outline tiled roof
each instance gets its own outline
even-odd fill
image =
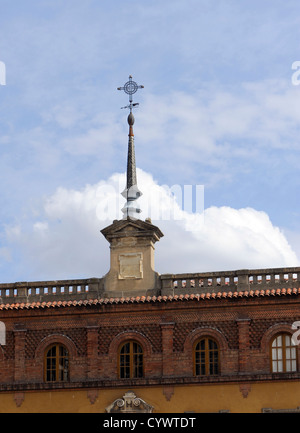
[[[14,303],[0,304],[0,310],[29,309],[44,308],[52,308],[76,306],[90,306],[95,305],[118,304],[143,303],[166,302],[173,302],[194,300],[199,301],[209,299],[244,298],[264,297],[294,295],[300,294],[300,288],[279,288],[277,289],[268,289],[243,291],[225,292],[216,292],[196,294],[188,294],[164,296],[142,296],[132,297],[110,298],[83,300],[56,301],[42,302]]]

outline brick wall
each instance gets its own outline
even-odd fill
[[[86,305],[50,306],[42,308],[8,308],[0,310],[0,320],[6,324],[6,345],[0,348],[0,389],[18,385],[44,387],[44,352],[51,343],[62,343],[68,348],[70,356],[70,382],[83,384],[92,381],[101,381],[102,385],[109,386],[119,380],[118,375],[118,348],[126,339],[135,339],[144,349],[144,377],[140,383],[155,383],[173,378],[181,382],[208,380],[218,382],[230,377],[236,380],[243,375],[257,380],[257,375],[264,375],[270,379],[270,363],[269,342],[277,332],[293,333],[291,326],[294,321],[300,320],[300,294],[288,297],[260,297],[233,299],[213,299],[172,301],[126,302]],[[218,342],[220,357],[220,373],[218,377],[195,379],[193,375],[193,350],[195,342],[202,336],[209,336]],[[288,375],[291,379],[300,377],[298,373]],[[298,364],[300,356],[298,345]]]

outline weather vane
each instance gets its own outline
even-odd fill
[[[145,87],[142,85],[137,85],[137,83],[133,81],[132,82],[132,77],[130,74],[129,79],[129,81],[125,83],[123,87],[118,87],[117,90],[124,90],[125,93],[129,95],[129,105],[125,106],[126,107],[121,107],[122,109],[127,108],[129,108],[131,114],[133,107],[140,105],[138,104],[140,103],[133,103],[132,95],[137,92],[137,90]]]
[[[125,93],[129,95],[129,105],[121,108],[129,108],[130,112],[127,119],[129,125],[128,144],[127,167],[127,177],[126,186],[124,190],[121,194],[126,199],[126,203],[122,209],[125,218],[131,217],[132,218],[137,219],[141,210],[138,203],[135,203],[142,194],[139,190],[137,186],[136,166],[134,141],[133,126],[135,120],[132,111],[134,107],[140,105],[137,103],[133,103],[132,95],[137,92],[138,88],[145,88],[141,85],[137,85],[137,83],[132,80],[131,74],[129,77],[129,81],[125,83],[123,87],[118,87],[117,90],[124,90]]]

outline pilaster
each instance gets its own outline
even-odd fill
[[[15,358],[14,379],[15,382],[20,382],[25,381],[26,376],[25,367],[25,347],[26,329],[15,329],[14,332],[14,341],[15,355],[14,353]]]
[[[162,371],[163,377],[170,376],[174,375],[174,371],[173,348],[173,343],[174,331],[175,323],[173,322],[160,323],[162,334]]]
[[[245,373],[250,371],[250,325],[251,319],[246,318],[244,319],[237,319],[238,332],[239,352],[239,373]]]

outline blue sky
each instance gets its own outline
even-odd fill
[[[52,0],[0,0],[0,60],[6,64],[6,85],[0,87],[0,282],[103,276],[109,265],[109,247],[99,232],[110,221],[102,221],[97,213],[104,196],[99,195],[99,185],[116,185],[123,177],[126,166],[127,134],[126,111],[119,108],[127,104],[127,96],[116,89],[127,81],[129,75],[146,87],[134,96],[141,105],[135,111],[135,140],[139,187],[144,193],[143,185],[205,185],[206,233],[200,235],[170,221],[156,221],[166,234],[155,250],[158,272],[181,272],[300,265],[299,135],[300,129],[300,87],[292,84],[292,63],[300,60],[300,3],[296,0],[279,1],[169,0],[160,1]]]

